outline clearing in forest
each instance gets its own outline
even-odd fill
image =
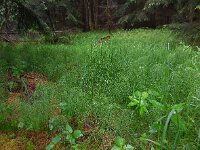
[[[171,31],[162,29],[156,30],[139,29],[131,31],[116,31],[111,36],[101,32],[79,33],[73,36],[72,40],[69,45],[59,44],[55,45],[45,44],[36,44],[0,45],[0,65],[1,69],[0,76],[0,92],[2,96],[0,106],[0,136],[5,141],[0,143],[0,148],[13,142],[13,140],[18,142],[19,146],[23,145],[24,149],[30,147],[33,149],[47,149],[75,148],[96,150],[101,149],[108,149],[122,147],[131,147],[130,145],[136,149],[150,149],[154,148],[167,149],[199,149],[200,124],[199,112],[200,88],[200,53],[177,39]],[[12,96],[16,89],[19,95],[14,101],[18,104],[10,102],[8,90]],[[9,70],[11,79],[5,77]],[[37,78],[43,82],[34,82]],[[43,137],[41,142],[38,137]],[[7,87],[6,93],[3,87]],[[126,144],[122,140],[126,139]]]

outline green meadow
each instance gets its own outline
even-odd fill
[[[62,147],[76,149],[106,150],[115,149],[121,150],[128,149],[131,144],[136,149],[148,150],[166,149],[173,150],[177,149],[190,150],[200,149],[200,55],[199,51],[181,41],[170,30],[164,29],[148,30],[150,29],[136,29],[138,30],[126,31],[120,30],[115,32],[107,39],[102,39],[108,34],[104,32],[97,32],[79,33],[71,36],[71,42],[68,44],[57,44],[53,45],[40,43],[32,44],[20,44],[14,45],[0,44],[0,51],[0,131],[8,136],[11,132],[17,134],[17,132],[23,130],[27,132],[40,132],[45,131],[61,136],[46,145],[48,149],[62,149]],[[34,92],[28,99],[21,97],[16,98],[14,103],[8,103],[10,93],[8,89],[14,88],[15,82],[9,82],[6,75],[9,68],[13,75],[19,78],[22,74],[33,72],[41,75],[45,78],[46,82],[38,83]],[[82,133],[76,136],[71,132],[71,128]],[[130,145],[120,144],[125,138],[126,144]],[[66,124],[71,126],[69,128],[65,131]],[[70,139],[72,134],[74,135],[74,139]],[[34,150],[35,143],[31,143]],[[22,88],[21,92],[27,91]],[[12,116],[10,120],[8,113]],[[54,112],[58,109],[58,113]]]

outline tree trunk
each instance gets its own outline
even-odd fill
[[[111,34],[112,24],[112,7],[111,9],[112,5],[112,0],[107,0],[107,21],[109,34]]]
[[[93,29],[97,29],[98,25],[98,0],[83,0],[82,3],[82,16],[84,25],[83,26],[83,31],[89,31]]]
[[[6,31],[8,31],[8,24],[9,18],[9,14],[8,1],[5,1],[5,21]]]
[[[89,19],[88,4],[88,0],[83,0],[82,3],[82,12],[83,26],[83,31],[85,32],[90,30],[89,25]]]
[[[94,29],[97,29],[98,25],[98,0],[93,0],[92,12],[93,16],[92,16],[94,27]]]

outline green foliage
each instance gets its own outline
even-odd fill
[[[197,5],[195,9],[196,9],[200,10],[200,5]]]
[[[44,38],[44,43],[49,44],[69,44],[71,41],[71,37],[68,35],[69,36],[65,35],[67,36],[62,36],[54,34],[49,34],[51,35],[46,35]]]
[[[92,47],[100,35],[105,37],[106,33],[94,32],[77,34],[72,44],[66,45],[47,45],[43,44],[25,45],[18,45],[14,46],[2,45],[0,53],[1,61],[5,69],[14,66],[18,67],[19,62],[23,61],[27,64],[24,71],[40,73],[47,76],[48,80],[47,84],[42,84],[38,85],[32,99],[32,103],[27,103],[19,99],[18,112],[19,114],[10,125],[24,129],[37,130],[46,129],[49,123],[49,129],[57,128],[58,135],[62,134],[62,130],[67,132],[66,125],[70,119],[70,124],[82,130],[86,125],[90,125],[96,129],[92,134],[88,135],[86,144],[94,139],[102,141],[104,135],[97,132],[109,133],[123,137],[132,145],[137,149],[149,147],[155,148],[160,147],[162,141],[163,148],[171,149],[175,148],[180,149],[187,147],[197,148],[198,143],[199,125],[200,122],[199,117],[200,81],[199,70],[200,72],[199,52],[194,50],[183,42],[178,42],[171,32],[167,29],[153,30],[148,30],[141,29],[132,31],[119,31],[115,32],[107,43],[103,43],[101,47]],[[0,110],[3,117],[0,128],[6,123],[4,106],[8,104],[3,103]],[[136,107],[138,111],[145,106],[148,112],[143,115],[139,115],[132,110]],[[164,130],[167,117],[173,108],[177,112],[170,117],[170,121],[166,126],[168,130]],[[133,101],[138,103],[131,109],[127,105]],[[69,138],[61,142],[69,144],[75,140]],[[60,137],[57,137],[53,145],[59,141]],[[140,135],[146,134],[141,142]],[[128,97],[130,94],[134,100],[131,101]],[[133,93],[133,89],[141,92]],[[57,116],[53,113],[58,109]],[[163,133],[166,133],[163,139],[161,141]],[[141,105],[142,100],[146,105]],[[53,128],[50,124],[54,121]],[[170,49],[167,47],[170,42]],[[69,134],[72,136],[73,132]]]
[[[166,20],[166,19],[165,15],[167,15],[167,13],[163,15],[163,12],[159,10],[162,9],[167,9],[173,13],[168,12],[168,16],[169,17],[170,17],[171,22],[165,22],[165,24],[173,23],[174,22],[178,22],[180,23],[189,22],[190,25],[194,22],[198,23],[199,21],[199,4],[198,0],[184,1],[186,0],[139,0],[141,1],[133,0],[126,0],[118,7],[120,8],[116,10],[116,14],[119,18],[118,23],[128,27],[128,28],[137,27],[138,22],[140,26],[141,27],[146,26],[150,27],[154,27],[159,25],[163,25],[164,24],[157,24],[159,22],[162,20],[162,21]],[[146,21],[149,21],[147,25]],[[154,26],[155,23],[156,25]],[[191,36],[193,35],[192,33]]]
[[[132,101],[127,105],[131,107],[137,107],[135,108],[139,110],[139,114],[142,115],[145,113],[148,113],[148,109],[147,108],[150,103],[155,107],[158,109],[159,109],[163,110],[164,108],[164,106],[162,104],[155,100],[149,99],[149,94],[154,96],[156,95],[160,95],[156,92],[152,92],[152,91],[147,92],[143,92],[137,91],[133,93],[133,96],[129,96],[130,101]]]
[[[15,124],[15,120],[10,120],[8,119],[14,115],[14,106],[10,106],[3,103],[1,103],[0,106],[0,130],[4,131],[8,131],[14,129],[16,129]]]
[[[126,143],[125,139],[120,137],[117,137],[115,140],[115,144],[112,148],[111,150],[132,150],[135,148],[131,146],[132,145],[126,144]]]
[[[199,11],[199,0],[192,0],[188,1],[184,0],[115,0],[113,3],[109,4],[109,2],[105,0],[99,1],[94,0],[90,2],[86,1],[74,0],[31,0],[27,1],[19,0],[2,0],[0,10],[0,27],[8,29],[14,22],[18,27],[17,29],[21,29],[22,31],[26,31],[33,28],[42,32],[50,35],[52,31],[59,30],[64,30],[68,28],[79,27],[88,26],[92,27],[93,25],[88,22],[90,20],[92,21],[97,20],[99,26],[106,24],[107,19],[111,16],[113,24],[118,24],[122,25],[126,28],[139,27],[156,27],[165,24],[176,22],[198,22],[200,18]],[[89,16],[89,14],[84,11],[84,7],[88,5],[89,7],[89,2],[92,6],[87,10],[94,9],[94,16]],[[104,7],[108,7],[106,6],[110,5],[111,12],[114,12],[114,15],[110,14],[108,15],[107,11],[103,11],[103,14],[100,10]],[[46,37],[47,42],[54,42],[58,40]],[[162,13],[163,8],[169,10],[169,13]],[[87,22],[83,21],[82,18],[90,18]],[[97,15],[102,17],[95,17]],[[63,23],[56,23],[61,21]],[[61,41],[63,42],[63,38]]]
[[[27,1],[21,0],[4,0],[1,2],[0,9],[0,29],[3,28],[7,28],[13,23],[17,24],[17,28],[18,30],[23,32],[28,30],[34,28],[42,32],[42,33],[49,34],[53,31],[54,31],[54,21],[55,13],[51,13],[56,10],[54,9],[53,8],[61,7],[67,10],[64,15],[64,22],[69,25],[77,25],[77,26],[81,24],[81,20],[80,13],[77,9],[78,5],[77,1],[71,0],[58,0],[60,1],[54,0],[31,0]],[[20,8],[22,9],[17,9]],[[48,17],[47,19],[45,18]]]
[[[0,30],[6,23],[10,22],[14,22],[12,21],[16,20],[17,16],[16,12],[17,10],[15,3],[12,2],[12,0],[2,0],[0,4],[1,4],[0,7]],[[7,12],[9,8],[9,14],[8,16]]]
[[[18,60],[20,61],[16,63],[18,64],[14,64],[16,65],[11,67],[11,72],[13,77],[20,78],[20,77],[23,73],[27,67],[27,66],[26,62]]]
[[[18,86],[19,85],[15,82],[10,81],[9,83],[8,81],[8,87],[9,91],[11,91],[15,90]]]
[[[143,10],[143,7],[145,3],[145,0],[140,1],[134,0],[126,0],[117,10],[115,14],[117,16],[121,18],[118,21],[119,24],[127,24],[125,23],[133,24],[139,22],[143,22],[149,20],[147,13]]]
[[[200,32],[199,23],[184,23],[180,24],[173,24],[169,25],[169,28],[172,29],[179,39],[183,40],[187,43],[193,46],[200,46]],[[199,50],[196,47],[197,51]]]
[[[168,106],[170,111],[168,115],[164,116],[163,116],[160,118],[155,122],[154,122],[150,128],[149,133],[152,134],[161,134],[162,136],[160,142],[152,141],[154,140],[148,139],[146,132],[145,134],[144,134],[140,137],[140,141],[147,144],[149,142],[154,144],[161,149],[168,147],[169,148],[167,144],[168,143],[167,138],[167,131],[168,131],[170,126],[170,122],[177,128],[176,137],[174,141],[174,143],[173,148],[177,147],[177,141],[179,141],[180,135],[181,134],[185,133],[187,130],[185,121],[181,119],[181,111],[183,110],[184,106],[184,104],[182,103],[180,104],[176,104],[172,106]],[[163,121],[165,117],[166,119],[166,121],[164,123]],[[166,110],[165,108],[164,112]]]
[[[21,115],[17,118],[18,125],[16,125],[20,128],[26,129],[29,130],[37,130],[44,129],[45,124],[47,123],[51,115],[51,114],[53,107],[52,105],[51,107],[51,102],[53,98],[53,94],[55,93],[49,92],[55,87],[51,85],[46,86],[42,85],[38,85],[37,89],[33,96],[31,100],[31,103],[26,103],[28,102],[24,101],[19,102],[18,111]]]
[[[7,64],[5,60],[1,58],[1,56],[3,56],[2,52],[0,52],[0,97],[0,101],[3,101],[6,97],[6,89],[5,91],[6,87],[6,74]]]
[[[29,140],[26,144],[26,149],[29,150],[35,150],[36,149],[34,144],[30,141]]]
[[[62,103],[59,105],[61,109],[62,110],[62,114],[65,114],[63,115],[59,115],[50,119],[49,122],[49,130],[54,131],[58,131],[59,133],[59,135],[58,135],[52,139],[51,143],[45,148],[48,150],[52,149],[59,143],[64,143],[66,145],[70,145],[67,147],[72,148],[76,150],[79,150],[79,146],[80,147],[76,142],[77,139],[83,136],[83,133],[79,130],[73,130],[72,128],[67,121],[67,119],[68,115],[63,112],[64,111],[66,111],[65,105],[66,104]]]
[[[138,91],[137,90],[134,94],[134,96],[129,96],[129,99],[132,101],[127,105],[133,107],[135,107],[136,106],[139,111],[140,115],[144,115],[143,114],[148,112],[147,107],[146,99],[148,98],[148,93],[146,92],[142,92],[142,93]]]
[[[74,148],[76,150],[80,149],[78,148],[78,144],[76,144],[76,140],[84,135],[82,133],[80,130],[75,130],[73,131],[72,127],[68,124],[66,124],[64,129],[63,127],[62,129],[59,135],[58,135],[52,139],[50,144],[46,147],[46,150],[50,150],[54,148],[55,146],[56,145],[61,142],[64,142],[65,144],[69,144],[69,148]],[[51,125],[52,127],[52,124]]]

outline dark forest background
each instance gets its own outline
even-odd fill
[[[0,30],[9,32],[10,31],[16,31],[21,32],[29,30],[38,30],[45,33],[52,31],[60,30],[64,30],[78,28],[84,31],[88,31],[96,29],[113,29],[120,28],[129,29],[143,27],[147,27],[154,28],[169,24],[180,23],[186,23],[193,24],[197,23],[200,19],[200,0],[1,0],[0,7]]]

